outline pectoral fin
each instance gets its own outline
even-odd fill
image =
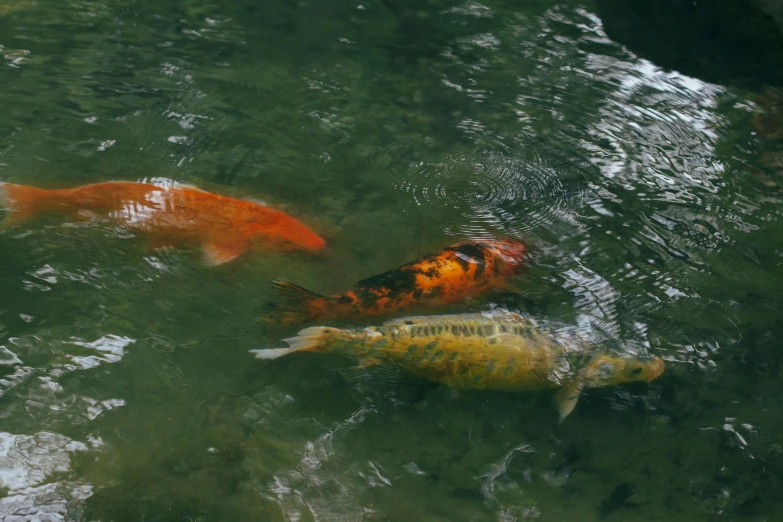
[[[74,215],[74,219],[80,221],[93,221],[98,219],[98,214],[90,210],[86,209],[81,209]]]
[[[233,260],[243,253],[244,249],[244,243],[230,243],[226,244],[220,243],[205,243],[203,246],[203,258],[205,263],[209,266],[216,266]]]
[[[554,395],[554,401],[559,413],[559,421],[562,422],[573,410],[577,403],[584,385],[583,381],[576,381],[561,389]]]
[[[357,370],[361,370],[373,367],[382,363],[383,361],[382,359],[374,357],[364,357],[359,364],[354,367]]]

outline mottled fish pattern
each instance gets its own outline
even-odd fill
[[[287,300],[269,305],[266,311],[270,321],[294,324],[327,317],[331,318],[385,315],[418,304],[429,305],[459,302],[468,297],[479,295],[494,287],[502,285],[506,278],[519,270],[527,249],[523,243],[505,240],[471,240],[456,244],[387,272],[359,281],[347,292],[329,296],[318,295],[282,279],[273,280],[272,284]]]
[[[313,327],[302,330],[297,337],[285,340],[290,347],[254,351],[259,358],[272,359],[296,351],[323,351],[356,356],[363,360],[364,365],[386,362],[397,364],[421,377],[459,389],[473,389],[519,391],[562,388],[556,399],[562,420],[573,409],[584,386],[609,386],[638,381],[651,381],[663,373],[664,361],[659,358],[615,355],[598,345],[559,341],[546,326],[519,314],[502,311],[484,313],[413,317],[391,320],[378,327],[350,330],[322,327]]]

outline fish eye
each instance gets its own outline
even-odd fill
[[[633,376],[639,375],[642,371],[642,368],[640,367],[636,367],[638,368],[633,369],[631,373],[632,377]]]

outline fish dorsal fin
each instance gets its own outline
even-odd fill
[[[554,399],[555,405],[559,413],[559,422],[562,423],[565,418],[573,411],[579,399],[581,392],[584,387],[584,382],[580,379],[562,388],[555,394]]]
[[[243,242],[231,243],[219,243],[213,242],[211,243],[204,243],[203,248],[203,257],[204,261],[207,266],[217,266],[232,261],[244,252],[245,246]]]
[[[137,182],[139,183],[151,185],[164,189],[188,189],[208,193],[207,191],[196,186],[190,183],[180,182],[172,179],[160,177],[153,177],[149,178],[142,178]]]
[[[383,323],[383,326],[390,327],[401,327],[409,325],[422,325],[450,323],[489,323],[502,321],[529,324],[530,320],[514,312],[500,311],[496,310],[487,312],[425,316],[412,316],[392,319]]]
[[[193,190],[199,192],[210,193],[205,190],[196,186],[191,184],[178,183],[173,187],[176,188]]]
[[[270,207],[269,203],[259,198],[244,196],[238,199],[264,207]]]

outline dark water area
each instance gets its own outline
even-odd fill
[[[684,74],[715,83],[751,90],[763,90],[766,85],[783,85],[783,70],[779,67],[783,60],[783,32],[771,15],[742,0],[713,0],[694,2],[679,0],[655,0],[647,2],[625,2],[618,0],[596,0],[597,12],[609,37],[627,46],[635,53],[667,69],[672,69]]]
[[[735,50],[724,27],[711,34],[722,46],[699,44],[682,17],[677,39],[651,41],[637,28],[640,10],[624,17],[618,2],[381,1],[277,2],[21,0],[0,5],[0,181],[58,189],[111,180],[177,182],[235,197],[262,200],[302,220],[328,241],[322,254],[256,252],[211,269],[189,250],[146,251],[143,241],[122,229],[49,217],[0,230],[0,519],[10,521],[338,520],[771,521],[783,514],[783,351],[783,105],[779,40],[772,24]],[[466,238],[508,237],[532,246],[525,268],[504,289],[427,313],[475,312],[498,307],[568,324],[628,354],[643,351],[666,360],[666,374],[653,382],[587,390],[571,416],[560,425],[550,392],[510,393],[456,391],[417,378],[393,367],[356,368],[356,361],[328,354],[296,354],[272,361],[256,360],[248,350],[277,346],[299,328],[263,322],[265,305],[279,298],[268,282],[281,276],[319,293],[340,293],[354,283]],[[381,321],[349,318],[340,325],[361,326]]]

